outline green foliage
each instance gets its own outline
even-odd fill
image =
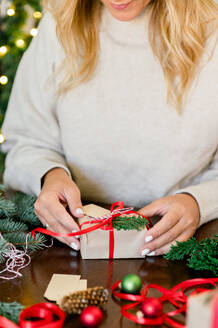
[[[4,238],[5,239],[10,243],[11,243],[16,247],[22,248],[25,249],[26,245],[26,239],[27,236],[28,248],[29,253],[30,252],[34,252],[35,251],[43,248],[44,244],[46,241],[46,237],[42,234],[37,233],[35,236],[35,238],[31,238],[31,236],[29,233],[28,238],[27,235],[27,233],[21,232],[14,232],[12,233],[2,234]]]
[[[9,218],[15,215],[16,211],[16,205],[10,200],[4,199],[6,198],[1,197],[0,200],[0,219],[5,217]]]
[[[0,302],[0,316],[6,317],[8,319],[12,321],[17,324],[19,320],[19,315],[21,311],[22,311],[24,307],[22,304],[15,302],[10,303]]]
[[[4,220],[0,220],[0,230],[2,234],[8,233],[21,232],[28,232],[28,226],[26,224],[22,222],[18,222],[11,219],[2,219]]]
[[[3,173],[5,169],[5,162],[6,154],[1,152],[0,150],[0,182],[2,179]],[[0,112],[0,118],[3,117]],[[0,71],[1,73],[1,69]],[[1,94],[1,90],[0,92]]]
[[[31,195],[27,195],[18,191],[12,199],[13,200],[7,200],[4,193],[0,194],[0,238],[0,263],[6,260],[4,256],[8,253],[9,243],[11,243],[17,248],[21,248],[25,249],[26,245],[26,238],[28,245],[28,252],[32,252],[37,250],[42,249],[46,241],[46,237],[41,234],[36,234],[35,238],[31,238],[30,234],[27,233],[37,226],[40,226],[41,224],[34,212],[34,204],[36,197]],[[4,192],[4,187],[0,185],[0,189]]]
[[[6,75],[8,78],[8,82],[5,86],[0,84],[0,126],[2,125],[7,107],[9,98],[13,83],[16,71],[20,60],[23,54],[29,45],[32,38],[27,28],[25,30],[25,25],[30,17],[31,15],[27,13],[31,10],[36,11],[41,11],[40,0],[13,0],[11,2],[15,11],[15,16],[9,16],[6,14],[0,18],[0,46],[8,46],[8,52],[4,56],[0,56],[0,75]],[[0,176],[1,178],[4,169],[5,155],[0,151]],[[18,47],[15,42],[19,39],[24,40],[24,47]],[[33,19],[33,27],[37,27],[40,19]]]
[[[117,230],[135,230],[140,231],[144,229],[145,227],[149,225],[149,223],[147,219],[139,215],[138,216],[134,215],[132,216],[120,216],[112,220],[113,228],[115,228]]]
[[[0,122],[1,124],[7,107],[8,101],[17,67],[20,60],[24,52],[28,46],[32,38],[32,36],[23,28],[26,22],[28,17],[28,7],[40,12],[40,0],[13,0],[13,6],[15,9],[15,16],[10,16],[6,15],[3,17],[1,17],[0,34],[1,46],[3,45],[7,46],[9,50],[7,54],[1,57],[1,74],[8,76],[8,82],[6,85],[0,86]],[[26,45],[22,48],[16,46],[16,40],[23,39]],[[38,23],[38,20],[35,21],[35,27]]]
[[[16,206],[16,213],[18,217],[22,218],[22,221],[28,223],[33,226],[39,226],[40,224],[40,222],[34,211],[34,204],[36,200],[36,196],[30,195],[25,194],[21,192],[17,192],[13,198],[12,199],[12,203],[13,201]]]
[[[192,253],[193,250],[197,248],[199,244],[195,237],[193,237],[188,240],[189,241],[181,242],[177,241],[176,244],[176,246],[174,245],[171,246],[171,248],[170,252],[165,255],[165,258],[169,260],[180,260],[184,259],[184,257]]]
[[[5,261],[4,254],[6,254],[8,250],[9,246],[7,241],[1,237],[0,240],[0,263],[4,262]]]
[[[0,193],[4,194],[6,191],[6,189],[4,185],[2,184],[0,184]]]
[[[215,235],[214,238],[205,238],[199,242],[193,237],[187,241],[183,242],[177,242],[176,246],[172,245],[170,251],[164,257],[168,260],[181,260],[186,259],[189,267],[196,270],[205,270],[212,271],[218,277],[218,235]]]

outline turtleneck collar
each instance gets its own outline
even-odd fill
[[[111,38],[116,42],[124,45],[139,46],[145,46],[148,42],[147,38],[148,16],[148,11],[146,7],[138,16],[133,19],[129,21],[121,21],[112,16],[112,15],[105,5],[103,5],[102,12],[102,18],[100,30],[106,33]]]

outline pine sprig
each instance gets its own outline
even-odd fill
[[[6,317],[8,319],[12,321],[17,324],[18,323],[19,315],[22,310],[24,307],[22,304],[15,302],[10,303],[0,302],[0,316]]]
[[[0,184],[0,193],[4,194],[6,191],[6,187],[2,184]]]
[[[25,249],[26,245],[26,240],[27,240],[28,246],[28,252],[33,252],[37,250],[39,250],[43,248],[46,241],[46,237],[42,234],[37,233],[33,239],[29,233],[27,237],[27,234],[23,232],[15,232],[14,234],[10,233],[2,234],[4,238],[5,239],[10,243],[11,243],[16,247]]]
[[[0,263],[4,262],[5,260],[4,254],[7,253],[8,249],[9,249],[9,245],[7,241],[2,237],[0,239]]]
[[[14,216],[16,212],[16,205],[10,200],[8,200],[2,197],[0,197],[0,218],[6,218],[4,217],[10,218]]]
[[[164,257],[168,260],[180,260],[184,259],[184,257],[190,254],[191,254],[191,252],[197,248],[199,244],[198,243],[196,239],[196,238],[193,237],[188,240],[189,241],[183,242],[176,241],[176,245],[172,245],[171,248],[170,252],[165,255]]]
[[[200,257],[199,259],[196,255],[192,255],[188,261],[188,266],[193,269],[198,270],[205,270],[212,271],[217,277],[218,275],[218,259],[211,257],[213,256],[208,255],[207,258]]]
[[[2,233],[6,233],[23,232],[27,232],[28,230],[28,228],[26,224],[22,222],[18,222],[11,219],[3,219],[1,220],[0,221],[0,232]]]
[[[37,197],[19,192],[16,193],[12,200],[7,200],[5,192],[1,192],[0,195],[0,233],[2,238],[0,238],[0,263],[4,262],[7,254],[9,250],[9,244],[13,244],[17,248],[25,249],[27,245],[27,252],[33,252],[43,248],[47,239],[47,237],[41,234],[36,234],[35,238],[31,238],[30,234],[27,233],[32,230],[36,226],[40,226],[41,224],[34,212],[34,203]],[[4,186],[0,185],[0,190],[5,191],[3,187]]]
[[[212,271],[215,275],[218,275],[218,245],[216,241],[212,239],[208,238],[205,238],[207,239],[201,241],[196,249],[195,248],[191,254],[190,253],[190,258],[188,259],[189,267],[193,268],[197,270],[208,270]]]
[[[113,228],[115,228],[117,230],[127,230],[125,231],[132,230],[142,231],[145,227],[149,225],[149,223],[147,219],[139,215],[134,215],[130,216],[120,216],[112,220]]]
[[[21,220],[31,225],[32,226],[40,226],[41,224],[39,220],[34,211],[34,204],[36,200],[36,197],[32,195],[28,195],[21,192],[17,192],[13,198],[12,197],[12,201],[16,206],[16,215],[21,218],[23,219]]]
[[[218,273],[218,237],[216,234],[213,238],[207,238],[203,239],[199,242],[193,237],[187,241],[183,242],[177,242],[176,247],[175,245],[171,246],[171,250],[164,256],[167,260],[181,260],[186,259],[189,267],[196,270],[205,270],[212,271],[217,277]]]

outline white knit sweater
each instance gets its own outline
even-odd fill
[[[193,195],[199,204],[201,216],[200,224],[218,217],[218,51],[217,47],[211,60],[203,69],[198,80],[193,84],[188,103],[183,113],[180,117],[174,108],[166,104],[166,86],[161,66],[154,57],[147,36],[147,21],[146,10],[133,20],[126,22],[116,20],[105,8],[100,29],[100,56],[96,72],[88,82],[82,84],[57,100],[55,100],[54,94],[57,83],[56,78],[48,79],[62,61],[64,54],[56,35],[56,24],[51,15],[46,13],[40,24],[39,31],[21,60],[14,84],[3,128],[7,140],[2,147],[3,151],[8,151],[4,181],[7,187],[38,195],[40,191],[40,178],[52,167],[62,167],[70,174],[81,190],[82,198],[92,202],[110,203],[123,200],[126,205],[142,207],[158,198],[179,192],[187,192]],[[213,45],[213,38],[208,46]]]

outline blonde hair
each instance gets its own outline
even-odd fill
[[[206,50],[207,42],[211,36],[217,32],[218,22],[218,4],[213,0],[151,0],[146,8],[149,12],[149,19],[148,32],[149,40],[153,53],[158,59],[162,68],[166,82],[167,96],[167,102],[173,105],[180,112],[184,105],[190,86],[198,72],[202,56]],[[61,70],[64,71],[64,76],[59,88],[59,94],[66,92],[92,77],[98,61],[99,45],[98,29],[101,19],[101,14],[103,5],[100,0],[44,0],[44,5],[47,10],[51,11],[57,23],[57,35],[65,51],[65,58],[61,66]]]

